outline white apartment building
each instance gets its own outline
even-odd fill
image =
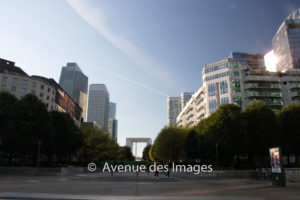
[[[233,53],[225,59],[205,65],[202,72],[203,84],[193,95],[191,99],[182,110],[176,119],[179,126],[194,126],[202,119],[203,113],[206,118],[213,113],[223,104],[227,104],[232,103],[244,109],[252,102],[256,100],[264,100],[273,110],[281,109],[283,106],[293,102],[300,102],[300,69],[290,69],[283,73],[281,72],[268,72],[264,66],[263,55],[257,54]],[[203,103],[197,104],[200,100]]]
[[[178,126],[193,126],[195,125],[201,120],[205,117],[206,113],[206,109],[205,105],[206,105],[205,99],[204,90],[202,86],[200,86],[200,88],[193,94],[191,98],[186,105],[182,110],[178,116],[176,120]]]

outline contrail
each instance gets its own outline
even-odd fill
[[[150,87],[146,85],[130,79],[126,77],[115,73],[102,68],[97,67],[93,65],[87,63],[81,60],[78,61],[84,64],[84,65],[94,69],[98,71],[104,72],[120,79],[128,82],[133,84],[137,86],[151,91],[157,94],[161,95],[165,97],[168,97],[169,95],[161,91],[154,88]]]

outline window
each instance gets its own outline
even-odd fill
[[[232,75],[237,76],[239,76],[239,71],[234,71],[233,70]]]
[[[236,79],[238,80],[233,80],[231,81],[231,85],[232,91],[239,92],[241,92],[240,80]]]
[[[31,90],[31,94],[35,94],[35,90]]]
[[[47,102],[46,106],[47,110],[49,106]]]
[[[40,97],[43,97],[43,93],[40,93]]]
[[[228,65],[227,64],[223,64],[221,65],[215,66],[205,69],[205,73],[213,72],[214,71],[228,67]]]
[[[228,93],[228,84],[226,79],[225,81],[221,81],[220,84],[220,93],[223,94]]]
[[[25,94],[26,92],[26,88],[22,88],[21,91],[22,94]]]
[[[32,82],[32,87],[36,88],[34,87],[36,87],[36,82]]]
[[[47,96],[47,100],[49,100],[49,96]]]
[[[215,96],[216,94],[216,85],[214,82],[213,84],[209,84],[208,87],[208,92],[209,96]]]
[[[40,89],[41,87],[42,91],[44,89],[44,85],[41,85]]]
[[[27,84],[27,80],[22,80],[22,85],[26,86]]]
[[[13,78],[12,81],[13,83],[17,83],[17,78]]]
[[[6,90],[6,85],[1,85],[1,90],[4,91]]]
[[[8,80],[7,76],[3,76],[2,78],[2,82],[7,82],[7,78]]]
[[[16,92],[16,86],[12,86],[11,88],[11,92]]]
[[[224,104],[229,104],[229,98],[227,97],[223,97],[225,98],[221,98],[221,105]]]
[[[206,80],[207,81],[219,78],[227,76],[230,74],[230,71],[226,71],[228,72],[225,72],[217,74],[212,75],[205,78]]]
[[[217,107],[217,103],[215,99],[214,100],[210,100],[209,103],[209,111],[210,113],[214,113],[216,111]]]

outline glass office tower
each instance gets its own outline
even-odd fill
[[[59,83],[60,86],[73,98],[75,102],[79,104],[79,105],[82,109],[82,117],[83,121],[86,121],[87,107],[87,98],[88,82],[88,78],[81,70],[77,64],[78,63],[67,63],[66,67],[62,67]]]
[[[299,8],[288,16],[283,22],[277,32],[274,36],[272,40],[272,44],[275,55],[276,56],[278,57],[277,70],[278,71],[284,72],[289,69],[296,68],[300,68],[300,8]]]

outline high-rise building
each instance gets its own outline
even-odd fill
[[[175,125],[176,123],[176,119],[181,110],[181,97],[168,97],[167,100],[167,104],[168,108],[167,106],[168,114],[168,126]]]
[[[111,118],[109,118],[108,121],[108,133],[114,141],[117,141],[117,134],[118,124],[118,120]]]
[[[277,110],[290,103],[296,102],[300,102],[300,69],[290,69],[283,73],[273,72],[268,72],[262,64],[263,55],[259,54],[255,54],[237,53],[235,52],[225,59],[205,65],[202,72],[203,84],[193,95],[191,99],[181,111],[177,118],[177,124],[180,126],[194,126],[202,119],[212,114],[223,104],[232,103],[240,107],[244,110],[250,103],[256,100],[261,100],[266,102],[272,109]]]
[[[116,103],[110,102],[109,105],[109,118],[114,119],[116,118]]]
[[[185,93],[181,93],[181,108],[182,110],[191,98],[193,94],[194,93],[188,92],[183,92]]]
[[[87,103],[87,98],[88,82],[88,78],[81,70],[77,64],[78,63],[67,63],[66,67],[62,67],[59,83],[62,88],[69,94],[82,109],[82,117],[83,121],[86,121]]]
[[[118,124],[118,120],[116,118],[116,103],[110,102],[109,105],[109,111],[108,128],[108,132],[111,137],[116,141],[117,141],[117,134]]]
[[[8,61],[0,58],[0,79],[1,91],[9,92],[15,96],[20,99],[27,94],[32,94],[37,96],[45,105],[48,111],[56,111],[65,112],[69,113],[74,120],[77,125],[80,125],[81,119],[82,109],[68,94],[54,79],[38,76],[30,76],[26,73],[20,68],[16,66],[14,62]]]
[[[88,111],[88,113],[87,122],[96,122],[103,130],[107,132],[108,130],[108,124],[109,104],[109,93],[105,85],[103,84],[91,84],[89,87]]]
[[[300,8],[290,14],[283,22],[277,32],[274,36],[272,40],[272,45],[274,52],[275,55],[278,59],[277,67],[277,71],[285,72],[287,70],[293,68],[300,68],[300,39],[299,41],[300,35]]]

